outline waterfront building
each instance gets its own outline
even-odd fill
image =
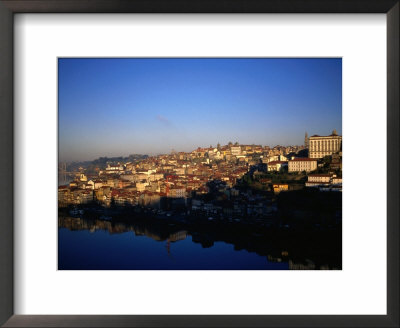
[[[308,175],[308,181],[305,183],[306,187],[315,187],[319,189],[317,190],[324,191],[342,191],[342,178],[337,176],[335,175],[337,174],[312,174]]]
[[[289,184],[273,184],[273,187],[274,193],[280,193],[282,191],[288,191],[289,186],[287,185]]]
[[[161,198],[159,193],[147,191],[139,195],[139,204],[143,206],[155,208],[160,209],[161,202]]]
[[[323,185],[328,185],[332,182],[333,174],[312,174],[308,175],[308,181],[305,183],[306,187],[311,187]]]
[[[332,184],[342,184],[342,178],[341,176],[339,177],[333,177],[332,180]]]
[[[309,158],[321,158],[340,152],[342,147],[342,136],[337,135],[336,129],[334,130],[331,135],[327,136],[323,136],[315,135],[309,138]]]
[[[308,172],[313,171],[317,169],[317,161],[316,159],[308,158],[293,158],[295,159],[289,161],[288,164],[288,171],[291,172],[300,172],[304,171]]]
[[[305,263],[296,263],[292,260],[289,260],[289,270],[315,270],[316,268],[316,267],[315,263],[308,259],[307,260],[306,258]]]

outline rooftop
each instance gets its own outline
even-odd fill
[[[266,164],[271,165],[282,164],[286,164],[289,162],[285,161],[272,161]]]
[[[311,158],[294,158],[294,159],[290,161],[317,161],[317,159]]]

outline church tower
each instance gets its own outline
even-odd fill
[[[309,147],[309,143],[308,134],[309,133],[305,132],[305,136],[304,143],[305,148],[308,149]]]

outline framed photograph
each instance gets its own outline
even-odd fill
[[[58,270],[340,270],[342,266],[342,193],[341,146],[342,58],[58,58],[59,173],[58,194]],[[305,126],[300,121],[309,122],[313,119],[315,126],[307,128],[321,133],[333,124],[339,127],[325,136],[300,132]],[[267,141],[274,142],[273,146],[265,145]],[[118,153],[132,152],[121,157]],[[290,97],[290,103],[281,101]],[[279,125],[276,129],[269,122]]]
[[[84,3],[63,1],[1,1],[1,99],[2,104],[1,219],[0,323],[5,326],[266,326],[354,326],[399,327],[398,250],[399,126],[399,1],[301,2],[295,0],[279,2],[188,3],[92,1]]]

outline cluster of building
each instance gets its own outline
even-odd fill
[[[327,173],[325,174],[309,174],[308,176],[308,180],[305,184],[306,187],[316,187],[320,189],[322,191],[341,191],[342,185],[342,177],[334,173]]]
[[[304,146],[276,146],[272,148],[259,145],[241,145],[237,143],[214,147],[198,148],[190,152],[176,152],[166,155],[152,156],[137,162],[132,162],[108,164],[106,168],[98,168],[96,175],[87,174],[83,168],[68,185],[59,186],[58,191],[59,206],[63,207],[72,204],[83,204],[96,201],[106,206],[117,205],[137,205],[160,209],[164,208],[181,207],[188,208],[193,211],[204,211],[211,214],[237,215],[256,214],[264,215],[277,210],[267,197],[260,195],[253,195],[252,190],[240,191],[236,188],[237,181],[254,168],[263,171],[314,172],[318,167],[318,159],[328,154],[337,156],[341,166],[340,158],[341,154],[329,146],[336,147],[337,143],[331,143],[331,139],[340,140],[341,146],[341,137],[332,134],[331,138],[322,136],[327,143],[320,144],[316,136],[309,138]],[[310,150],[310,157],[296,157],[300,152],[305,150],[309,143],[318,150],[315,154]],[[328,186],[327,178],[320,181],[312,179],[308,181],[305,186]],[[273,190],[279,192],[288,188],[283,185],[276,185]],[[329,176],[329,185],[336,184],[338,177]],[[202,196],[214,193],[213,201],[208,201]],[[320,146],[313,146],[315,141]]]

